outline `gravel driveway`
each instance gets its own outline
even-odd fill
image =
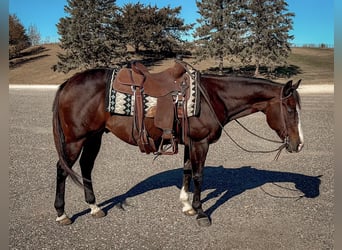
[[[111,134],[104,135],[102,147],[93,172],[94,187],[98,203],[109,214],[100,220],[91,218],[81,190],[68,179],[66,197],[66,212],[76,220],[72,225],[62,227],[55,223],[56,214],[53,206],[55,189],[55,167],[57,156],[54,148],[51,127],[52,114],[51,110],[55,89],[35,89],[9,88],[10,107],[9,134],[10,153],[9,180],[9,249],[236,249],[333,249],[334,173],[334,100],[332,91],[320,92],[302,90],[302,121],[306,145],[300,154],[282,153],[278,161],[273,161],[274,154],[263,155],[246,153],[237,148],[223,134],[219,141],[210,148],[206,164],[202,196],[204,209],[210,214],[213,225],[207,228],[198,227],[194,217],[187,217],[181,213],[181,205],[178,199],[182,177],[182,149],[177,156],[162,156],[153,163],[153,156],[139,153],[139,149],[122,142]],[[269,149],[278,146],[252,137],[232,122],[226,126],[230,134],[249,149]],[[269,129],[262,114],[255,114],[239,120],[246,126],[264,136],[276,138],[274,132]],[[77,164],[73,169],[80,171]],[[125,198],[125,204],[118,203]]]

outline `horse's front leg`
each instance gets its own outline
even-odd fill
[[[185,146],[184,149],[184,157],[183,178],[183,182],[180,194],[180,200],[183,205],[182,211],[185,215],[192,216],[196,214],[196,212],[193,208],[190,202],[190,198],[189,194],[190,184],[192,177],[192,167],[191,163],[190,158],[189,146]]]
[[[208,215],[204,213],[202,208],[201,195],[203,179],[203,173],[204,165],[209,147],[209,143],[205,140],[200,142],[193,142],[190,151],[190,158],[192,167],[194,186],[194,191],[192,207],[194,208],[197,214],[197,221],[200,226],[211,226],[211,221]]]

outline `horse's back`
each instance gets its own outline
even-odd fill
[[[100,68],[97,68],[93,69],[89,69],[75,74],[67,80],[64,84],[65,84],[64,88],[68,90],[68,89],[79,88],[88,88],[87,90],[89,91],[94,90],[94,91],[102,89],[104,89],[106,81],[109,76],[111,71],[110,69]]]

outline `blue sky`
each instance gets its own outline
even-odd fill
[[[291,32],[296,38],[291,42],[299,45],[308,44],[320,44],[322,43],[334,46],[334,0],[287,0],[290,11],[295,13],[293,28]],[[31,25],[36,26],[43,41],[47,41],[54,42],[58,41],[58,37],[56,25],[61,17],[65,17],[64,7],[68,2],[64,0],[9,0],[9,14],[16,14],[19,19],[26,29]],[[127,3],[134,3],[138,2],[146,4],[156,5],[159,7],[170,5],[171,7],[182,6],[181,17],[187,23],[196,23],[196,20],[199,16],[197,12],[196,0],[169,0],[171,1],[159,0],[150,1],[146,0],[117,0],[116,3],[119,7]]]

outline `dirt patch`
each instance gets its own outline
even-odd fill
[[[21,57],[13,59],[9,61],[10,66],[9,77],[9,83],[12,84],[60,84],[77,72],[78,71],[72,71],[67,74],[55,72],[50,68],[58,62],[57,54],[62,52],[62,49],[56,44],[45,44],[40,46],[44,48],[37,50],[33,50],[30,54],[28,50],[24,51],[24,55]]]
[[[46,44],[29,48],[22,52],[20,57],[9,60],[10,69],[9,74],[9,84],[60,84],[77,72],[78,70],[71,71],[67,74],[56,72],[52,70],[52,66],[58,62],[57,54],[64,52],[57,44]],[[289,65],[287,68],[279,68],[279,75],[287,75],[292,79],[303,79],[302,84],[334,84],[334,49],[304,48],[293,48],[288,61]],[[183,60],[190,63],[197,69],[201,71],[207,71],[218,66],[218,61],[212,58],[194,65],[194,58],[188,57]],[[174,65],[174,59],[166,59],[158,61],[150,61],[147,66],[153,72],[158,72]],[[274,80],[281,82],[287,81],[288,77],[279,77]],[[229,64],[225,62],[224,67],[229,68]],[[135,60],[140,58],[131,58]],[[284,74],[280,71],[284,70]]]
[[[334,49],[306,48],[293,48],[291,56],[289,58],[289,63],[299,65],[302,72],[297,77],[303,77],[304,83],[317,84],[334,84],[334,77],[333,79],[334,71]]]

